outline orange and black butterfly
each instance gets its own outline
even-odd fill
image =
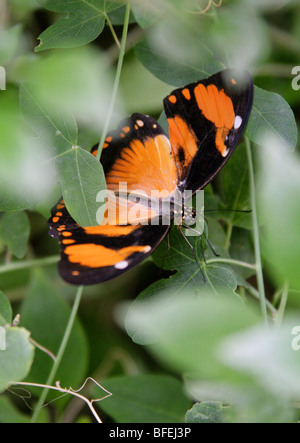
[[[86,285],[99,283],[116,277],[144,260],[162,241],[168,232],[172,221],[176,216],[175,198],[189,190],[194,194],[209,183],[225,164],[239,143],[250,115],[253,101],[253,82],[248,72],[238,73],[232,70],[225,70],[208,78],[175,90],[164,99],[164,107],[168,122],[169,132],[168,137],[156,120],[148,116],[136,113],[122,122],[116,130],[108,134],[104,144],[101,159],[105,173],[108,192],[103,222],[95,227],[82,227],[77,224],[68,212],[62,199],[53,209],[48,223],[50,228],[49,234],[59,240],[61,255],[58,271],[67,282],[77,285]],[[163,222],[165,214],[163,210],[165,201],[169,203],[170,212],[169,222]],[[153,191],[157,191],[159,198],[153,204]],[[97,146],[91,151],[96,156]],[[119,189],[126,184],[125,192]],[[131,199],[127,198],[130,193]]]

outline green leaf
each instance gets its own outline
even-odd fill
[[[158,47],[153,47],[145,40],[138,43],[135,47],[136,54],[141,62],[150,72],[163,81],[174,86],[182,86],[188,83],[201,80],[223,69],[223,65],[215,60],[210,50],[199,41],[198,48],[198,56],[188,63],[183,60],[177,60]]]
[[[2,327],[8,324],[11,324],[12,320],[12,310],[11,305],[8,299],[1,290],[0,292],[0,326],[2,326]]]
[[[45,8],[55,12],[65,13],[67,15],[52,25],[39,36],[40,44],[34,49],[38,52],[48,49],[55,48],[72,48],[84,45],[93,41],[100,35],[104,28],[107,13],[122,6],[125,1],[113,1],[107,2],[104,0],[75,0],[66,2],[65,0],[42,0],[40,2]]]
[[[84,45],[96,39],[104,29],[105,23],[105,19],[102,12],[96,14],[92,10],[89,14],[85,15],[72,14],[66,18],[63,19],[54,24],[45,31],[39,36],[40,44],[35,48],[36,52],[40,52],[48,49],[57,48],[71,48]]]
[[[106,181],[101,163],[91,154],[78,147],[76,147],[62,156],[57,161],[57,167],[59,171],[62,185],[63,196],[67,207],[73,218],[82,226],[95,226],[101,223],[104,214],[105,204],[104,206],[105,198],[104,194],[100,203],[97,197],[98,193],[106,189]]]
[[[275,328],[266,329],[264,325],[258,325],[246,331],[237,332],[228,337],[220,344],[219,353],[221,360],[231,367],[245,373],[251,374],[263,388],[282,399],[288,398],[293,399],[299,398],[300,390],[299,370],[300,366],[300,336],[299,317],[287,315],[282,325]]]
[[[66,150],[77,144],[78,129],[74,117],[64,109],[62,112],[56,111],[56,112],[44,102],[40,100],[34,87],[29,84],[23,84],[20,88],[20,101],[21,109],[26,120],[31,127],[41,138],[41,143],[49,145],[53,155],[60,154]]]
[[[100,405],[101,409],[119,423],[183,423],[186,410],[190,407],[190,402],[184,394],[181,383],[176,379],[172,377],[163,375],[140,375],[138,376],[125,376],[112,378],[105,381],[103,385],[108,391],[112,393],[112,396],[102,401]],[[103,396],[103,391],[100,392],[99,397]]]
[[[280,95],[255,87],[254,101],[252,110],[245,134],[249,137],[250,140],[260,145],[262,144],[266,144],[268,140],[276,138],[280,140],[282,144],[291,150],[295,149],[297,143],[298,133],[295,117],[292,110],[287,102]]]
[[[151,285],[139,295],[138,299],[143,299],[153,295],[160,290],[168,289],[172,290],[174,295],[179,294],[184,290],[191,290],[198,294],[204,291],[208,291],[213,295],[236,296],[235,290],[237,286],[236,279],[232,271],[227,267],[221,264],[214,264],[206,265],[203,260],[200,236],[187,238],[193,248],[193,251],[190,246],[180,233],[178,227],[174,227],[171,231],[168,238],[166,239],[152,256],[155,263],[164,270],[173,271],[178,271],[167,279],[160,280]],[[205,279],[196,261],[194,253],[197,255],[199,263],[201,264]],[[207,247],[203,239],[203,249]]]
[[[0,218],[0,236],[3,242],[8,248],[11,252],[14,255],[18,258],[23,258],[26,252],[30,233],[30,226],[28,217],[25,212],[12,212],[3,214]]]
[[[260,219],[263,225],[263,230],[264,234],[262,238],[263,254],[268,266],[270,274],[275,282],[280,285],[288,281],[293,289],[300,289],[300,276],[299,272],[300,254],[300,232],[299,228],[300,224],[300,208],[299,204],[300,186],[300,160],[298,154],[289,152],[282,145],[281,139],[269,139],[269,146],[260,152],[260,157],[259,192],[257,192],[259,205],[259,211]]]
[[[41,271],[35,271],[28,295],[20,311],[22,324],[26,325],[31,331],[32,338],[41,345],[56,355],[61,344],[62,339],[70,316],[71,310],[68,304],[55,288],[45,277]],[[76,388],[81,383],[85,373],[87,365],[87,345],[84,332],[78,320],[76,320],[63,358],[58,370],[56,379],[61,381],[62,386],[72,387]],[[30,382],[41,383],[45,383],[49,375],[53,362],[49,355],[37,348],[31,372],[26,380]],[[37,393],[40,394],[40,390],[36,390]]]
[[[198,403],[194,404],[192,408],[186,413],[185,420],[186,423],[222,423],[224,419],[223,412],[223,406],[221,402],[211,401],[205,401],[207,402]]]
[[[34,346],[29,342],[30,334],[26,329],[17,327],[8,327],[6,330],[6,334],[5,338],[6,342],[6,350],[0,351],[0,393],[12,384],[22,380],[26,377],[30,370],[34,354]]]
[[[222,377],[229,380],[232,378],[232,372],[221,362],[217,352],[219,344],[228,336],[236,332],[244,331],[258,322],[258,314],[236,298],[225,297],[213,298],[204,291],[196,296],[191,291],[184,291],[179,296],[174,295],[172,286],[168,291],[157,293],[155,297],[131,305],[126,314],[126,326],[131,332],[131,336],[138,338],[138,343],[149,345],[148,349],[160,360],[183,373],[191,371],[201,377],[207,377],[211,379]],[[124,311],[119,312],[119,319],[124,316]]]

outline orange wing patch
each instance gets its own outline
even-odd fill
[[[170,142],[165,135],[159,135],[153,138],[149,137],[142,142],[138,139],[132,140],[127,148],[122,149],[121,157],[117,159],[112,168],[106,177],[107,183],[107,188],[113,191],[118,191],[120,182],[126,182],[128,192],[140,190],[150,196],[152,190],[162,191],[166,190],[170,193],[176,189],[176,171],[174,163],[172,159]]]
[[[219,91],[217,87],[213,84],[206,87],[202,84],[199,84],[194,91],[197,103],[205,118],[214,123],[217,129],[216,140],[216,147],[224,158],[228,155],[228,150],[225,144],[226,138],[231,130],[234,126],[235,118],[235,114],[232,100],[225,94],[224,90]]]
[[[85,227],[84,229],[85,233],[86,233],[90,235],[99,235],[113,237],[117,237],[131,234],[131,233],[141,226],[137,225],[119,226],[107,225],[97,225],[99,226],[89,227]]]
[[[116,266],[118,268],[126,267],[130,264],[126,260],[132,255],[138,252],[148,254],[152,248],[149,246],[131,246],[116,250],[107,248],[101,245],[93,244],[87,244],[78,244],[69,246],[65,248],[64,253],[67,255],[70,262],[93,268],[112,266]]]
[[[195,134],[191,127],[189,127],[185,121],[177,115],[172,118],[168,118],[169,130],[169,136],[176,165],[179,172],[179,176],[182,176],[191,163],[198,150],[197,143],[197,139]]]
[[[187,88],[183,89],[182,92],[183,96],[187,99],[185,100],[190,100],[191,98],[191,94],[189,89]]]

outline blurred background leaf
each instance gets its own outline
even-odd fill
[[[23,212],[4,213],[0,219],[0,236],[4,244],[8,246],[10,252],[14,255],[19,258],[23,258],[27,250],[30,232],[30,226],[27,214]]]
[[[190,402],[184,394],[182,384],[175,378],[164,375],[148,375],[144,375],[129,377],[117,377],[106,380],[103,385],[105,389],[112,393],[112,396],[99,404],[100,408],[102,409],[117,422],[124,423],[182,423],[185,412],[190,405]],[[93,392],[96,397],[101,397],[101,393],[98,389]]]

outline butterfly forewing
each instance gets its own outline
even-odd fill
[[[194,192],[205,187],[214,177],[225,164],[233,152],[240,140],[250,115],[253,101],[253,81],[247,72],[237,72],[233,70],[225,70],[205,80],[174,90],[169,96],[164,99],[164,105],[169,127],[169,136],[178,175],[178,185],[181,190],[188,189]]]

